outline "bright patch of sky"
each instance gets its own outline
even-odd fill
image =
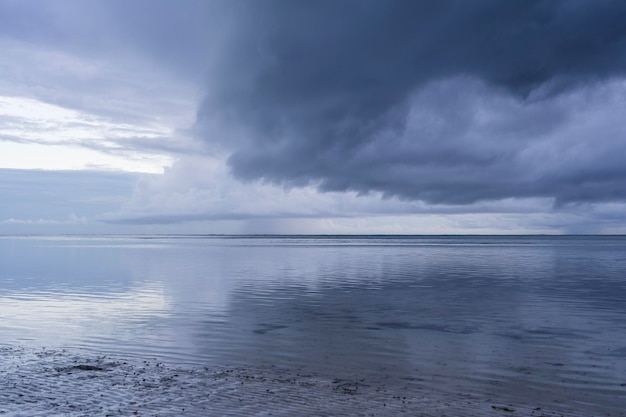
[[[0,168],[64,170],[92,169],[153,173],[162,173],[164,168],[171,165],[173,158],[167,154],[145,151],[139,151],[126,147],[124,141],[130,139],[143,141],[145,146],[165,140],[173,135],[173,130],[166,126],[146,126],[110,121],[98,116],[46,103],[30,98],[0,96]]]

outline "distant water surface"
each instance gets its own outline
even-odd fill
[[[275,236],[62,236],[46,237],[0,236],[0,344],[59,348],[199,365],[274,366],[327,375],[378,378],[390,384],[413,383],[424,388],[567,406],[601,415],[626,409],[626,237],[617,236],[555,237],[379,236],[339,237]]]

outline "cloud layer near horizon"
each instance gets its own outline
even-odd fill
[[[12,113],[0,114],[0,145],[28,154],[28,146],[42,146],[28,167],[43,168],[37,157],[63,154],[62,144],[127,159],[101,168],[132,170],[132,159],[152,164],[145,172],[165,171],[163,175],[142,177],[129,195],[114,208],[109,205],[99,213],[85,209],[52,216],[32,214],[31,220],[97,219],[115,225],[176,225],[196,221],[258,221],[267,226],[249,229],[270,233],[280,221],[368,219],[369,231],[402,231],[390,223],[410,224],[409,215],[442,216],[435,232],[481,230],[600,232],[623,230],[622,208],[626,200],[626,129],[622,121],[626,103],[626,5],[620,1],[545,0],[411,1],[190,0],[183,2],[143,0],[62,1],[27,0],[0,2],[0,42],[6,59],[0,64],[0,102],[37,103],[38,108],[66,109],[77,117],[61,120]],[[5,157],[5,167],[19,168],[20,158]],[[12,215],[1,220],[16,225],[29,220]],[[414,233],[429,227],[424,222],[404,229]],[[71,167],[95,167],[93,162],[83,161]],[[75,128],[98,125],[84,135]],[[334,225],[325,231],[359,229]],[[58,166],[70,168],[58,157]]]

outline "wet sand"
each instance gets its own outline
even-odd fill
[[[223,415],[250,416],[329,416],[391,416],[400,415],[423,416],[583,416],[565,406],[548,408],[541,404],[515,404],[463,393],[447,394],[432,390],[414,381],[373,380],[369,378],[337,379],[331,377],[302,373],[294,369],[264,368],[213,368],[167,365],[155,360],[132,360],[107,356],[97,356],[61,350],[44,349],[40,350],[9,346],[0,348],[0,416],[42,416],[55,415],[78,416],[199,416]]]

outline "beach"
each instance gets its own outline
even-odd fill
[[[8,416],[45,416],[54,415],[77,416],[197,416],[218,415],[263,416],[267,415],[284,416],[302,415],[307,416],[385,416],[404,415],[432,417],[439,416],[584,416],[565,406],[558,408],[534,404],[514,404],[498,402],[496,398],[485,398],[459,393],[455,395],[439,393],[406,381],[398,387],[398,381],[358,379],[333,379],[273,367],[264,369],[236,368],[178,367],[164,364],[158,360],[130,361],[108,356],[90,356],[55,350],[1,347],[0,351],[2,380],[0,388],[0,414]]]

